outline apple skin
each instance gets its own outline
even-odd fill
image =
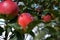
[[[26,29],[28,25],[28,24],[32,22],[34,18],[33,17],[30,13],[22,13],[18,18],[18,24],[24,29]]]
[[[46,15],[42,18],[43,20],[43,22],[50,22],[51,20],[51,16],[50,15]]]
[[[0,15],[4,15],[9,19],[11,19],[18,15],[18,11],[19,9],[17,3],[12,1],[13,0],[2,0],[4,1],[0,2]]]

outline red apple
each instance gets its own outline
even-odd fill
[[[22,26],[23,29],[26,29],[29,23],[31,23],[33,20],[34,19],[32,15],[28,13],[22,13],[18,18],[18,23],[21,27]]]
[[[12,17],[10,18],[17,16],[18,12],[18,7],[17,3],[12,1],[13,0],[2,0],[4,1],[0,2],[0,14],[5,15],[7,16],[5,17]]]
[[[43,21],[46,22],[50,22],[51,20],[51,16],[50,15],[46,15],[43,17]]]

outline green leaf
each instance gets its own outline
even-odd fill
[[[28,33],[36,26],[42,21],[39,20],[38,20],[31,22],[28,26],[27,31]]]
[[[22,28],[16,23],[12,23],[10,24],[9,22],[8,26],[15,28],[16,30],[20,30]]]
[[[45,14],[49,13],[49,9],[44,9],[46,10],[43,10],[44,15]]]
[[[4,32],[3,28],[0,27],[0,35],[2,35],[3,30]]]
[[[9,39],[11,40],[17,40],[17,38],[15,34],[14,36]]]
[[[16,37],[17,35],[17,40],[24,40],[24,35],[16,31],[15,30]]]
[[[50,34],[52,35],[56,35],[56,30],[53,28],[49,26],[46,26],[48,27],[44,27],[48,29]]]
[[[17,31],[21,33],[22,34],[24,34],[24,32],[22,28],[21,29],[21,25],[20,27],[17,23],[11,23],[13,24],[9,24],[7,25],[13,28]]]
[[[57,1],[60,2],[60,0]]]
[[[52,36],[47,38],[46,40],[57,40],[57,36],[55,35]]]
[[[35,35],[31,30],[28,34],[33,35],[31,36],[35,37]]]
[[[53,11],[53,12],[56,17],[60,16],[59,15],[59,12],[56,10]]]
[[[15,34],[10,36],[10,40],[24,40],[24,35],[19,32],[15,30],[13,33],[13,34]]]

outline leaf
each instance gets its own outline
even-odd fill
[[[17,35],[17,40],[24,40],[24,35],[23,35],[20,33],[16,31],[15,30],[16,37]]]
[[[8,26],[15,28],[17,30],[21,29],[21,27],[16,23],[9,23]]]
[[[42,21],[38,20],[37,20],[32,22],[28,25],[27,32],[29,32]]]
[[[15,34],[14,36],[9,39],[11,40],[17,40],[17,38]]]
[[[60,2],[60,0],[57,1]]]
[[[10,40],[24,40],[24,35],[19,32],[15,30],[13,34],[15,35],[11,35]]]
[[[9,23],[13,23],[17,22],[18,16],[15,17],[8,22]],[[11,17],[10,16],[10,18],[11,18]]]
[[[46,26],[48,27],[44,27],[48,29],[50,34],[52,35],[56,35],[56,30],[53,28],[49,26]]]
[[[2,35],[3,30],[4,32],[3,28],[0,27],[0,35]]]
[[[20,27],[17,23],[11,23],[13,24],[9,24],[7,25],[14,28],[14,29],[22,34],[24,34],[24,32],[22,28],[21,29],[21,25]]]
[[[58,11],[56,10],[53,11],[53,12],[56,17],[60,16]]]
[[[43,10],[44,15],[45,14],[49,13],[50,10],[48,9],[44,9],[46,10]]]
[[[54,38],[50,37],[45,40],[56,40]]]
[[[28,33],[33,36],[34,38],[35,36],[35,34],[31,31]]]

